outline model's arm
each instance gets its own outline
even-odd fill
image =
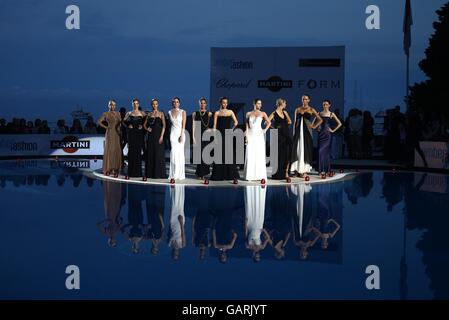
[[[311,128],[314,129],[315,129],[319,126],[320,126],[323,121],[321,117],[317,111],[313,108],[312,107],[312,112],[315,116],[314,123],[316,119],[317,121],[318,122],[314,125],[312,124]]]
[[[297,112],[298,109],[295,109],[294,120],[293,124],[293,128],[292,132],[293,131],[292,135],[294,136],[295,134],[295,128],[296,124]]]
[[[162,123],[162,127],[161,134],[159,140],[159,144],[162,144],[163,143],[163,139],[166,128],[166,124],[165,117],[164,113],[161,110],[160,114]]]
[[[228,249],[232,249],[234,247],[236,239],[237,239],[237,233],[233,232],[233,237],[229,246],[228,245]]]
[[[330,235],[331,238],[333,238],[337,232],[338,232],[341,227],[339,223],[338,223],[333,219],[329,219],[329,222],[335,223],[333,224],[337,227],[336,228]]]
[[[263,112],[263,118],[265,121],[265,127],[264,132],[266,132],[271,126],[271,121],[265,112]]]
[[[291,119],[287,111],[284,111],[285,116],[287,117],[287,121],[290,126],[292,123]]]
[[[268,118],[270,122],[271,123],[274,117],[274,113],[277,111],[273,111],[275,112],[272,112]]]
[[[234,128],[238,125],[238,121],[233,111],[231,109],[231,115],[234,122],[234,125],[233,129],[236,129]]]
[[[184,110],[182,112],[182,127],[181,134],[178,140],[181,144],[182,140],[183,142],[184,136],[185,133],[184,133],[186,121],[186,114]]]
[[[342,124],[339,118],[333,113],[332,112],[331,118],[332,118],[337,122],[337,126],[333,129],[329,130],[333,133],[339,129],[342,125]]]
[[[192,138],[193,144],[196,144],[195,135],[195,116],[196,112],[193,112],[192,115]]]
[[[217,127],[218,114],[218,110],[217,112],[215,112],[214,116],[213,129],[216,129]]]
[[[144,130],[149,131],[152,131],[150,130],[149,130],[148,125],[147,127],[148,123],[148,116],[145,117],[144,125],[143,123]]]
[[[97,125],[105,129],[107,129],[107,125],[106,127],[102,122],[106,120],[105,113],[103,113],[99,119],[98,118]]]

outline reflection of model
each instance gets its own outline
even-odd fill
[[[106,129],[104,146],[103,165],[103,174],[111,174],[118,175],[119,172],[122,166],[122,162],[123,158],[121,146],[121,117],[119,113],[115,111],[116,106],[116,102],[114,100],[110,100],[108,104],[109,112],[104,112],[98,121],[99,126]]]
[[[334,214],[332,204],[336,202],[331,201],[331,184],[322,184],[318,186],[319,190],[318,195],[318,214],[315,220],[314,226],[318,231],[319,237],[321,240],[321,248],[325,250],[329,245],[329,240],[333,238],[340,229],[340,225],[333,217]]]
[[[276,104],[276,109],[269,117],[272,127],[277,130],[278,137],[277,146],[278,155],[277,159],[278,159],[277,171],[273,173],[272,178],[273,179],[281,180],[289,177],[288,170],[290,160],[292,143],[289,131],[289,127],[292,122],[286,110],[286,100],[282,99],[277,99]]]
[[[145,114],[139,110],[139,99],[133,99],[133,110],[127,113],[124,119],[125,124],[128,126],[128,177],[142,177],[142,153],[144,141],[144,132],[143,127]]]
[[[151,242],[151,254],[156,255],[159,251],[159,243],[162,242],[164,230],[165,228],[163,219],[165,204],[165,188],[156,186],[148,186],[148,192],[145,198],[148,224],[144,227],[144,238]]]
[[[322,120],[316,110],[309,105],[310,99],[309,95],[302,95],[302,106],[296,108],[295,112],[294,133],[292,153],[291,164],[291,168],[290,170],[302,177],[312,170],[313,152],[313,143],[312,130],[317,128],[321,124]],[[313,116],[317,118],[317,122],[312,124]]]
[[[192,242],[194,246],[199,248],[199,257],[201,260],[205,258],[206,251],[211,245],[210,234],[212,226],[212,216],[209,211],[209,188],[200,188],[197,190],[195,190],[195,200],[192,206],[196,207],[197,212],[193,219],[192,224]]]
[[[149,178],[166,178],[165,156],[164,141],[163,139],[166,125],[164,113],[158,110],[158,100],[154,99],[152,101],[152,110],[145,119],[144,128],[148,131],[147,144],[147,149],[145,163],[145,175]]]
[[[336,131],[342,126],[341,122],[335,114],[329,110],[331,105],[330,100],[323,100],[323,111],[319,113],[323,121],[321,125],[317,128],[318,132],[318,146],[319,152],[318,171],[322,174],[329,174],[331,170],[331,156],[332,138],[332,134]],[[332,129],[330,123],[331,121],[335,121],[337,123],[336,127]]]
[[[236,198],[238,194],[233,188],[219,188],[219,191],[214,190],[210,195],[211,212],[214,217],[212,235],[212,241],[214,248],[218,250],[218,258],[221,263],[225,263],[227,260],[227,252],[234,247],[237,235],[233,226],[233,215],[238,209],[237,204],[238,202]]]
[[[268,207],[270,214],[266,223],[268,232],[270,236],[272,246],[274,250],[276,259],[282,259],[285,255],[285,248],[291,235],[291,214],[289,189],[287,186],[284,188],[271,188],[271,196],[269,200],[269,207]]]
[[[261,111],[262,105],[262,101],[259,99],[254,99],[254,110],[246,114],[246,127],[245,136],[247,141],[244,172],[244,176],[245,180],[256,180],[267,179],[265,143],[265,131],[270,127],[271,123],[266,114],[267,113]],[[265,120],[265,128],[262,130],[262,120]]]
[[[246,186],[244,191],[245,207],[246,218],[245,219],[245,232],[247,239],[246,248],[252,251],[252,257],[255,262],[259,262],[261,258],[260,253],[266,248],[267,243],[271,242],[270,238],[267,232],[264,228],[265,206],[266,192],[266,188],[259,186]],[[264,239],[261,239],[262,234]]]
[[[205,98],[201,98],[199,101],[200,106],[199,110],[194,112],[192,115],[192,133],[193,143],[195,144],[199,143],[201,152],[201,163],[197,164],[195,173],[198,178],[202,179],[210,173],[210,165],[204,163],[202,154],[205,147],[209,142],[201,140],[205,131],[209,130],[213,127],[213,123],[212,112],[207,110],[207,102]],[[198,142],[196,139],[196,133],[200,139]],[[194,130],[199,129],[199,134]]]
[[[185,135],[186,114],[184,110],[180,109],[180,99],[176,97],[172,99],[172,109],[168,112],[171,123],[170,138],[171,147],[170,158],[170,164],[169,177],[170,179],[181,180],[185,179],[185,157],[184,153]]]
[[[180,250],[185,247],[186,243],[185,231],[184,227],[185,221],[184,207],[185,195],[185,185],[176,185],[170,188],[171,207],[170,220],[169,245],[172,249],[172,256],[173,260],[179,260],[180,254]]]
[[[105,210],[106,218],[98,223],[97,226],[102,233],[108,237],[108,245],[112,247],[116,246],[117,241],[116,237],[120,232],[122,220],[120,216],[120,212],[122,203],[122,184],[109,181],[105,180],[103,183],[104,209]]]
[[[136,254],[140,252],[140,243],[143,239],[144,235],[143,214],[141,203],[142,202],[141,191],[140,186],[131,184],[128,184],[128,224],[122,227],[122,231],[126,238],[132,243],[132,247],[131,251]]]
[[[295,245],[299,250],[300,258],[306,260],[309,254],[308,250],[315,245],[316,241],[319,239],[320,235],[319,231],[313,226],[313,210],[311,201],[304,196],[312,190],[310,185],[299,184],[297,185],[292,185],[292,192],[297,196],[296,215],[293,220],[293,241]]]
[[[226,150],[226,130],[231,131],[237,126],[238,122],[236,117],[233,111],[227,109],[228,103],[228,99],[224,97],[220,99],[220,110],[214,113],[214,124],[213,128],[218,131],[221,135],[221,146],[217,146],[221,148],[222,153],[221,156],[221,163],[214,163],[212,171],[211,180],[229,180],[238,179],[240,176],[236,165],[233,159],[235,158],[235,154],[233,154],[233,158],[231,163],[226,163],[226,153],[236,153],[234,149]]]

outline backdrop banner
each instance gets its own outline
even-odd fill
[[[22,135],[0,135],[0,156],[65,156],[89,155],[98,156],[103,156],[104,140],[104,135],[90,135],[82,134],[78,135],[74,134],[61,135],[57,134],[24,134]]]
[[[255,97],[263,100],[263,109],[268,114],[275,109],[275,102],[277,98],[283,98],[287,100],[287,109],[292,116],[294,110],[301,102],[301,94],[307,94],[311,96],[311,105],[320,111],[323,99],[329,99],[332,103],[332,111],[339,109],[341,116],[344,112],[345,46],[332,46],[328,47],[262,47],[240,48],[223,48],[215,47],[211,48],[210,95],[210,104],[212,108],[218,105],[219,98],[225,96],[229,98],[230,107],[238,112],[239,123],[243,120],[244,114],[253,108],[252,102]]]

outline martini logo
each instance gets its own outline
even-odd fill
[[[277,92],[284,88],[292,88],[293,86],[293,81],[291,80],[283,80],[281,77],[277,76],[272,76],[266,80],[258,80],[258,88],[266,88],[270,91],[275,92]]]
[[[55,162],[51,162],[51,167],[54,168],[90,168],[90,161],[86,160],[82,160],[64,161],[60,161],[62,160]]]
[[[74,153],[79,149],[90,149],[90,141],[88,140],[79,141],[77,137],[73,136],[67,136],[62,140],[51,140],[50,145],[51,149],[62,149],[64,152],[69,153]]]

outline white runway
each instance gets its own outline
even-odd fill
[[[218,187],[241,186],[248,186],[261,185],[261,181],[246,181],[242,179],[238,180],[238,185],[233,184],[233,181],[208,181],[209,183],[205,184],[203,180],[198,179],[195,175],[195,165],[186,165],[186,179],[182,180],[176,180],[175,184],[190,186]],[[311,180],[307,181],[304,178],[292,177],[290,183],[285,180],[273,180],[269,178],[264,185],[271,186],[280,186],[294,184],[306,184],[327,183],[336,182],[355,174],[354,172],[346,172],[340,173],[336,169],[334,177],[326,177],[326,179],[322,179],[317,173],[311,173],[309,176]],[[130,178],[127,180],[124,175],[120,175],[116,178],[112,176],[103,175],[100,169],[91,171],[91,172],[95,178],[100,179],[125,183],[129,183],[145,185],[171,185],[169,179],[148,179],[144,182],[142,178]],[[240,176],[243,176],[243,172],[240,170]],[[268,172],[268,176],[270,176],[272,172]]]

